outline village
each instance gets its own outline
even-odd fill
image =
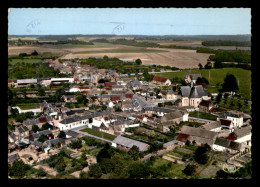
[[[26,164],[38,169],[40,168],[49,175],[55,176],[59,174],[58,170],[48,166],[46,161],[64,150],[68,151],[70,156],[77,158],[84,152],[88,164],[85,168],[71,170],[69,175],[79,178],[82,172],[88,172],[91,165],[97,163],[96,155],[101,148],[88,143],[91,138],[102,144],[108,143],[111,147],[128,152],[138,148],[138,153],[142,153],[140,159],[143,163],[155,156],[178,165],[188,166],[198,166],[199,174],[215,177],[218,170],[226,170],[231,173],[244,166],[251,158],[251,116],[240,111],[232,110],[221,110],[216,103],[213,103],[212,98],[216,98],[218,94],[208,92],[204,83],[196,83],[198,78],[202,78],[201,74],[186,74],[183,78],[185,85],[172,83],[170,79],[150,73],[151,79],[146,81],[143,74],[138,76],[118,73],[117,71],[108,69],[99,69],[94,66],[82,65],[78,59],[62,61],[56,60],[45,61],[47,65],[69,76],[57,78],[41,78],[8,80],[8,85],[14,89],[41,87],[45,89],[45,97],[39,96],[38,91],[17,92],[17,98],[41,98],[42,102],[37,107],[28,109],[17,106],[8,106],[8,115],[15,116],[30,114],[27,118],[19,121],[13,121],[13,128],[8,130],[8,163],[12,164],[15,160],[21,160]],[[207,165],[202,167],[191,158],[197,148],[206,146],[210,159],[206,159]],[[51,102],[46,100],[55,95],[58,100]],[[231,98],[233,93],[227,93]]]

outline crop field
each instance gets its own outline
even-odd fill
[[[66,52],[66,51],[59,49],[52,48],[40,46],[8,46],[8,53],[9,57],[11,55],[19,55],[19,53],[25,53],[29,54],[34,50],[35,50],[40,54],[45,53],[62,54]]]
[[[192,73],[201,73],[202,77],[204,77],[209,80],[210,86],[216,86],[214,87],[208,87],[208,92],[213,92],[218,93],[218,89],[220,89],[225,77],[227,73],[233,74],[239,81],[239,89],[238,93],[242,96],[242,99],[246,99],[251,100],[251,72],[250,70],[246,70],[239,68],[225,68],[221,69],[211,69],[210,72],[210,80],[209,77],[209,70],[204,69],[200,70],[199,69],[195,70],[187,70],[178,72],[162,73],[158,73],[159,76],[163,76],[171,79],[175,76],[183,79],[185,74]]]
[[[24,62],[25,63],[41,63],[45,61],[42,59],[9,59],[8,62],[10,64],[15,64],[20,62],[20,63]]]
[[[79,54],[71,53],[66,55],[61,59],[84,58],[94,57],[97,58],[102,58],[105,54],[110,58],[115,57],[127,61],[131,61],[137,59],[141,59],[144,65],[151,65],[153,64],[158,65],[171,66],[179,68],[197,68],[199,63],[205,65],[210,54],[200,53],[196,53],[196,50],[173,49],[150,48],[146,48],[134,47],[127,46],[127,50],[124,45],[124,48],[118,47],[116,51],[106,50],[101,50],[94,54],[88,51],[84,52],[84,54]],[[121,51],[123,49],[125,50]],[[144,50],[150,50],[149,51]]]
[[[33,109],[41,107],[40,106],[40,104],[38,103],[24,103],[20,104],[17,104],[17,106],[21,108],[23,110]]]

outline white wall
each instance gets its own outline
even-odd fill
[[[235,141],[235,142],[242,143],[249,141],[251,141],[251,138],[252,134],[251,133],[247,135],[236,140]]]
[[[226,148],[215,144],[213,144],[212,149],[216,151],[222,151],[222,152],[226,150]]]

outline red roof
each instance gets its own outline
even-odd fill
[[[110,97],[111,101],[120,101],[121,99],[121,97],[116,96],[112,96]]]
[[[202,100],[199,105],[200,105],[204,106],[209,107],[209,106],[211,103],[211,102],[206,100]]]
[[[79,87],[79,89],[89,89],[89,87]]]
[[[237,139],[235,135],[231,134],[229,136],[224,139],[232,140],[236,140]]]
[[[107,90],[112,90],[112,88],[104,88]]]
[[[13,81],[12,80],[8,80],[8,83],[12,83]]]
[[[133,96],[133,94],[125,94],[125,97],[128,98],[132,98]]]
[[[220,119],[220,121],[221,125],[228,126],[229,127],[231,123],[231,121],[230,120]]]
[[[46,118],[44,117],[42,118],[38,118],[38,120],[40,123],[44,123],[47,122]]]
[[[154,76],[152,79],[152,81],[161,82],[166,82],[167,78],[159,76]]]
[[[109,87],[113,85],[116,85],[116,82],[105,82],[104,85],[105,87]]]
[[[176,140],[183,142],[186,142],[187,138],[188,140],[189,135],[180,133],[176,138]]]

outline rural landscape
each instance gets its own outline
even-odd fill
[[[97,34],[79,34],[75,33],[63,34],[48,34],[28,33],[14,34],[9,32],[8,39],[8,179],[213,179],[248,179],[252,178],[251,149],[251,103],[251,34],[147,34],[123,34],[119,33]],[[41,24],[33,22],[34,26],[29,28],[33,31]]]

